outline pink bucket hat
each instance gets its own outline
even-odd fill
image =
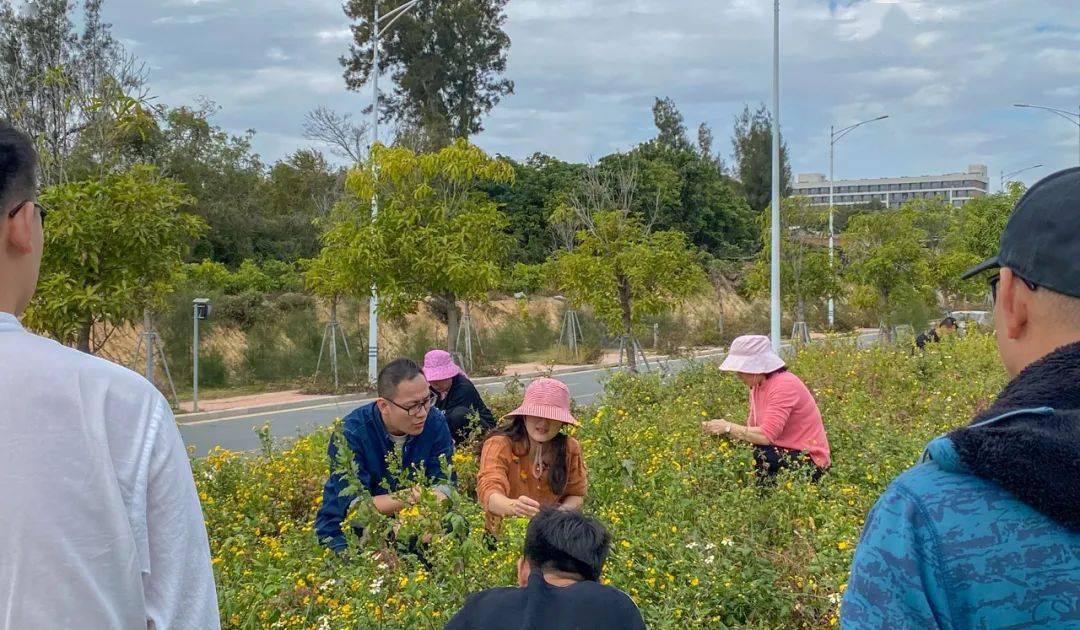
[[[579,424],[570,411],[570,392],[565,384],[557,380],[549,378],[538,378],[530,383],[525,391],[523,402],[518,408],[508,414],[504,418],[516,416],[534,416],[557,421],[575,426]]]
[[[732,342],[727,356],[720,367],[721,370],[754,374],[768,374],[784,367],[785,363],[775,352],[768,337],[760,335],[745,335],[737,338]]]
[[[454,362],[452,357],[447,351],[436,349],[428,351],[425,355],[422,370],[427,381],[437,381],[451,378],[464,373]]]

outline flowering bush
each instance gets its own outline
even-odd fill
[[[614,374],[598,407],[579,411],[584,423],[575,433],[583,447],[591,481],[585,509],[608,524],[615,544],[603,579],[634,596],[650,628],[700,627],[818,627],[836,624],[839,603],[864,517],[888,482],[916,461],[929,439],[967,422],[975,409],[986,406],[1005,381],[990,337],[972,335],[912,355],[905,349],[856,350],[845,346],[814,346],[802,351],[790,366],[814,392],[826,423],[835,463],[818,485],[798,476],[782,476],[776,488],[763,490],[751,481],[749,448],[700,433],[700,421],[723,416],[742,422],[747,411],[745,387],[710,364],[694,367],[667,380]],[[211,540],[223,625],[228,628],[441,628],[471,591],[514,584],[514,567],[527,523],[510,520],[493,549],[484,542],[481,509],[463,493],[447,506],[410,509],[396,518],[400,539],[413,534],[433,537],[419,555],[385,553],[383,536],[350,537],[350,549],[341,559],[318,546],[311,528],[328,470],[326,431],[254,456],[218,451],[193,463]],[[476,469],[472,453],[461,452],[453,460],[462,488],[471,488]],[[395,524],[376,515],[361,514],[375,531]],[[514,400],[498,398],[493,411],[505,413]]]

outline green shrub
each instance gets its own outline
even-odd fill
[[[224,357],[220,352],[216,351],[205,352],[201,350],[199,362],[199,379],[200,387],[219,388],[226,387],[229,383],[229,378],[228,371]]]
[[[603,580],[633,595],[650,628],[779,628],[826,627],[837,624],[838,604],[866,514],[890,480],[917,461],[927,441],[966,422],[977,409],[985,407],[1005,381],[991,337],[974,335],[947,340],[913,356],[906,348],[879,348],[857,351],[846,345],[809,346],[790,363],[815,395],[827,426],[834,464],[818,485],[798,475],[782,476],[776,488],[763,492],[751,479],[749,448],[700,433],[701,420],[725,416],[740,421],[747,413],[746,387],[711,364],[703,364],[670,378],[613,376],[598,406],[575,410],[583,425],[575,432],[583,447],[590,483],[585,509],[608,524],[614,541]],[[317,545],[311,528],[327,474],[326,431],[301,439],[270,457],[217,452],[193,464],[210,536],[223,628],[441,628],[472,591],[513,584],[514,564],[521,550],[525,522],[510,520],[493,550],[485,544],[480,506],[460,497],[444,507],[427,502],[396,517],[403,532],[435,536],[424,564],[406,554],[393,566],[371,556],[383,537],[375,536],[362,544],[351,536],[345,563]],[[520,400],[520,389],[489,399],[496,414],[504,413]],[[452,462],[462,474],[475,473],[475,453],[460,450]],[[371,514],[363,517],[376,532],[391,527],[391,520]],[[454,524],[456,533],[445,534],[444,524]],[[472,482],[458,478],[463,490]]]
[[[218,305],[214,307],[214,317],[237,326],[244,330],[249,330],[257,324],[270,320],[270,305],[262,292],[248,291],[240,294],[222,296]]]

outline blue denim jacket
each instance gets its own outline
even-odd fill
[[[398,481],[388,471],[387,457],[393,450],[393,445],[376,404],[372,402],[353,411],[343,419],[343,433],[349,447],[354,453],[360,483],[371,497],[384,495],[398,490]],[[443,469],[441,457],[449,461],[453,454],[454,449],[447,423],[442,412],[432,407],[429,413],[422,433],[416,436],[409,436],[404,445],[402,455],[402,469],[413,475],[422,467],[427,480],[446,483],[450,481]],[[332,439],[328,449],[332,472],[324,487],[322,504],[318,511],[315,522],[315,531],[320,542],[335,550],[344,549],[347,545],[341,525],[353,500],[361,497],[340,495],[347,485],[342,476],[332,473],[339,449]],[[449,487],[443,486],[443,490],[449,494]]]

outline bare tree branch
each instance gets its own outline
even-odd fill
[[[366,153],[365,142],[369,126],[365,123],[356,124],[352,120],[351,114],[341,114],[320,105],[314,110],[308,113],[304,125],[304,137],[310,140],[324,143],[330,147],[331,152],[337,156],[350,159],[354,162],[362,162]]]

